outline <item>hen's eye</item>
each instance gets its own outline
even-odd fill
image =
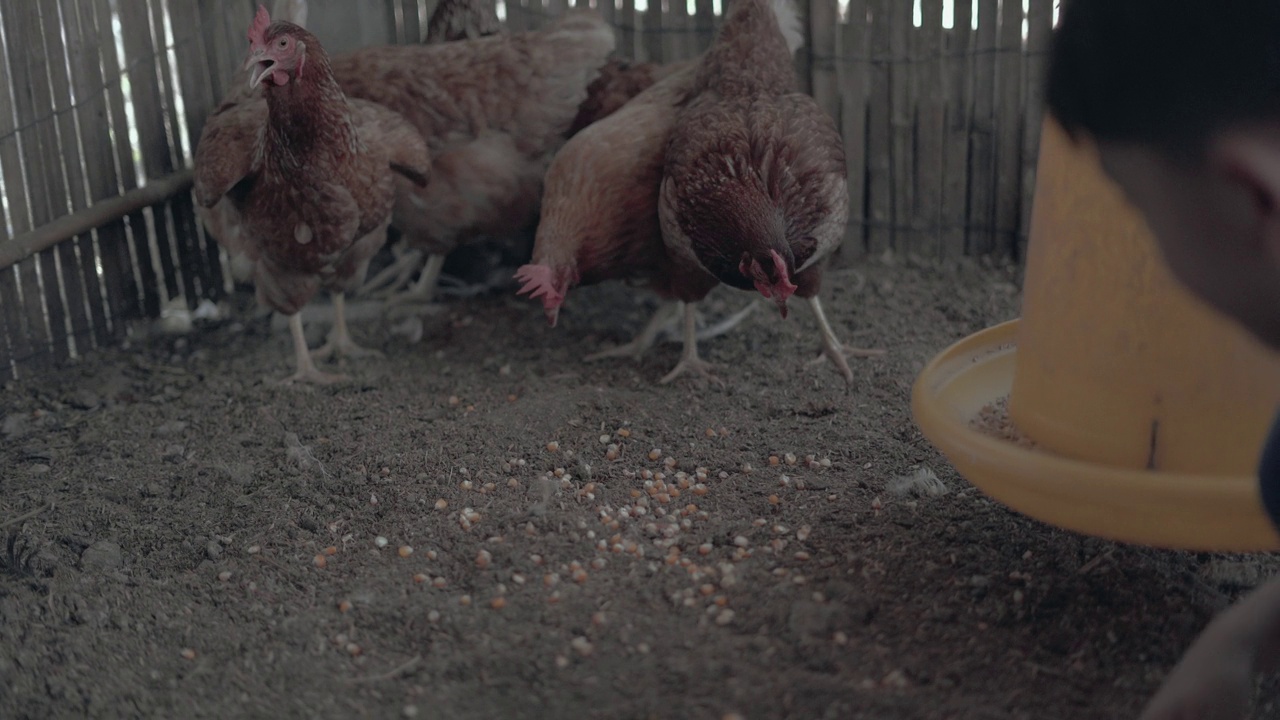
[[[281,48],[287,47],[288,43],[287,39],[283,38],[278,43]]]

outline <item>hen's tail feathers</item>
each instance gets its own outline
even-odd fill
[[[771,0],[771,7],[784,37],[788,48],[793,56],[804,43],[804,36],[803,29],[797,9],[795,5],[795,0]]]

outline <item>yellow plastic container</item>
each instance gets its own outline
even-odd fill
[[[1176,283],[1165,267],[1144,220],[1102,172],[1092,148],[1073,146],[1055,121],[1045,123],[1030,231],[1020,335],[1009,411],[1017,426],[1044,447],[1065,456],[1121,467],[1210,474],[1253,474],[1271,421],[1280,405],[1280,361],[1236,324],[1207,307]]]
[[[1092,148],[1074,146],[1051,117],[1044,124],[1026,270],[1022,319],[977,332],[943,351],[922,371],[913,389],[913,414],[922,431],[972,484],[1019,512],[1076,532],[1145,545],[1208,551],[1280,550],[1280,537],[1262,510],[1255,472],[1261,446],[1280,399],[1280,360],[1230,321],[1205,307],[1170,278],[1144,221],[1102,171]],[[1013,422],[1037,444],[1032,449],[980,432],[972,423],[985,405],[1007,397]]]

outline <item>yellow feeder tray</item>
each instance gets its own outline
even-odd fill
[[[1280,538],[1262,508],[1255,470],[1268,427],[1280,402],[1280,361],[1230,321],[1204,307],[1167,274],[1145,223],[1101,170],[1092,148],[1074,146],[1051,117],[1044,125],[1030,235],[1021,319],[986,329],[955,344],[933,359],[914,384],[912,405],[916,423],[964,477],[993,498],[1031,517],[1077,532],[1136,544],[1204,551],[1259,551],[1280,549]],[[1013,424],[1036,445],[1029,447],[988,434],[972,424],[985,406],[1007,398]]]

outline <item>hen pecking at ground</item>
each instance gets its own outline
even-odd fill
[[[681,262],[705,271],[728,286],[757,292],[776,303],[785,319],[788,299],[794,294],[807,300],[820,327],[823,352],[848,383],[854,378],[845,356],[879,355],[884,352],[843,347],[829,325],[818,297],[825,260],[843,239],[849,212],[845,156],[841,137],[832,118],[800,90],[785,34],[799,32],[799,26],[781,27],[767,0],[737,0],[700,64],[691,97],[679,111],[667,149],[659,206],[664,241]],[[708,367],[687,335],[682,365],[706,374]]]

